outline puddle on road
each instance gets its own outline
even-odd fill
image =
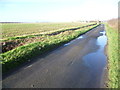
[[[73,40],[68,43],[64,44],[64,46],[67,46],[71,44],[78,39],[83,39],[83,35],[81,36],[80,36],[74,40]]]
[[[98,37],[97,42],[97,46],[98,44],[101,48],[105,49],[104,48],[107,42],[107,38],[105,34],[106,32],[104,30],[103,32],[99,32],[104,35]]]
[[[92,52],[83,57],[84,60],[87,65],[89,64],[89,66],[92,65],[90,66],[94,68],[94,66],[102,69],[105,67],[106,63],[106,57],[104,52],[105,46],[107,43],[107,38],[105,34],[105,31],[99,33],[102,33],[103,35],[98,37],[97,40],[96,44],[100,47],[96,52]],[[101,65],[101,66],[100,67],[100,65]]]
[[[81,36],[76,39],[82,39],[84,37],[82,36]]]
[[[103,34],[97,38],[96,46],[97,44],[100,48],[95,52],[92,52],[83,57],[83,62],[86,67],[90,68],[91,73],[92,71],[93,77],[93,81],[94,79],[95,78],[100,79],[96,82],[95,80],[96,83],[101,83],[98,81],[100,81],[104,70],[107,62],[106,61],[107,58],[106,57],[104,52],[105,50],[104,51],[105,47],[105,46],[107,43],[107,38],[105,34],[105,31],[101,32],[99,32]]]
[[[67,46],[71,43],[67,43],[65,44],[63,45],[66,46]]]

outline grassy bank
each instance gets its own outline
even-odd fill
[[[45,41],[32,43],[21,46],[9,51],[4,53],[0,55],[1,59],[2,66],[3,72],[4,73],[10,70],[11,69],[16,67],[25,62],[30,60],[32,57],[42,54],[51,50],[65,43],[69,42],[69,41],[74,39],[80,35],[83,34],[88,31],[97,26],[98,25],[94,25],[94,26],[87,27],[81,30],[81,29],[70,31],[68,31],[61,33],[57,35],[49,36],[45,37],[47,38]]]
[[[108,58],[108,69],[109,67],[108,74],[108,79],[109,77],[108,86],[110,88],[118,88],[119,87],[120,89],[120,84],[117,82],[119,82],[118,79],[119,81],[118,76],[120,73],[120,68],[118,66],[118,62],[119,64],[120,60],[117,59],[119,59],[118,56],[119,49],[118,48],[118,30],[111,27],[107,24],[106,25],[106,32],[108,39],[108,52],[107,50]]]

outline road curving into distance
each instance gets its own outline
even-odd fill
[[[106,62],[107,64],[105,53],[104,55],[105,46],[107,42],[107,37],[105,36],[104,25],[101,25],[81,36],[62,46],[51,52],[46,55],[35,58],[34,62],[32,62],[24,66],[10,74],[5,77],[3,75],[3,88],[97,88],[104,87],[103,82],[104,82],[103,78],[105,69],[106,67]]]

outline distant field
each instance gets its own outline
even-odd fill
[[[81,23],[78,22],[79,23],[75,22],[77,23],[3,23],[2,26],[2,38],[6,38],[11,37],[25,35],[34,34],[38,34],[46,32],[55,31],[61,29],[59,30],[64,29],[78,27],[83,25],[87,25],[84,23],[85,24]]]

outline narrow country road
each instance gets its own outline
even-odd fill
[[[106,57],[104,53],[105,47],[107,40],[106,35],[105,37],[104,25],[101,25],[74,40],[60,47],[46,55],[42,56],[44,57],[39,57],[35,59],[35,61],[24,66],[18,70],[4,78],[3,79],[3,88],[98,88],[103,87],[103,77],[104,71],[106,64]]]

